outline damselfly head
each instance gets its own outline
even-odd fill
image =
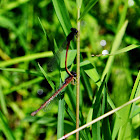
[[[73,41],[74,36],[77,36],[78,30],[75,28],[71,28],[71,31],[67,37],[67,40],[69,43],[72,39]]]
[[[79,31],[75,28],[71,28],[71,31],[75,34],[79,33],[77,32]]]
[[[71,70],[71,74],[75,77],[77,76],[76,72],[72,71]]]

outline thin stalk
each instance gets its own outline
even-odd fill
[[[97,118],[86,124],[71,132],[65,135],[59,139],[57,140],[62,140],[67,138],[72,135],[84,129],[97,122],[113,114],[118,111],[131,104],[139,100],[140,100],[140,96],[137,97],[122,105],[117,108],[116,108],[112,110]]]
[[[77,13],[77,27],[78,31],[77,42],[77,89],[76,94],[77,92],[76,99],[76,129],[80,128],[79,127],[79,101],[80,87],[80,21],[78,21],[78,20],[80,16],[80,9],[78,6]],[[79,140],[79,132],[77,132],[76,135],[76,140]]]

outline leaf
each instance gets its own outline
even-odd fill
[[[128,23],[128,21],[126,21],[123,25],[122,27],[116,35],[115,39],[113,43],[111,53],[115,53],[119,47],[121,43],[123,37]],[[102,79],[103,79],[106,74],[108,74],[107,77],[109,77],[111,71],[111,67],[113,63],[114,59],[114,56],[111,57],[110,56],[107,62],[106,66],[103,72],[101,80]]]
[[[71,24],[67,9],[66,10],[65,4],[63,0],[52,0],[55,10],[56,14],[61,25],[63,29],[67,36],[67,34],[68,34],[71,27]]]
[[[140,47],[140,45],[133,45],[135,44],[128,46],[113,53],[107,55],[116,55],[122,53],[127,52],[138,47]]]
[[[64,81],[66,77],[65,64],[66,51],[63,51],[61,54],[60,60],[61,59],[60,63],[61,61],[60,66],[62,70],[61,73],[61,77],[63,81]],[[76,50],[69,50],[68,53],[67,62],[67,64],[68,70],[70,66],[73,62],[76,56]],[[70,71],[71,73],[71,70]]]
[[[17,86],[14,86],[9,89],[7,89],[3,90],[4,94],[8,94],[15,91],[20,90],[22,88],[29,87],[29,85],[31,85],[35,83],[37,83],[45,79],[43,77],[39,77],[37,78],[36,78],[32,80],[25,82],[24,82]]]
[[[57,122],[58,120],[57,129],[57,139],[63,136],[64,134],[64,115],[65,111],[64,102],[64,96],[61,100],[60,98],[59,101],[58,106],[59,104],[58,111],[58,119]]]
[[[8,115],[8,111],[6,106],[5,97],[2,91],[2,86],[0,84],[0,100],[1,108],[5,115]]]
[[[48,76],[46,72],[44,70],[40,65],[38,62],[38,65],[41,71],[50,85],[54,91],[55,87],[55,86]]]
[[[99,1],[97,0],[90,0],[90,1],[83,12],[78,20],[80,20],[87,14],[90,9],[91,11],[91,8]]]
[[[37,53],[24,56],[11,59],[11,60],[1,62],[0,65],[0,67],[4,67],[15,64],[28,61],[36,59],[48,57],[52,56],[52,52],[44,52],[42,53]]]
[[[2,131],[5,135],[8,140],[15,140],[15,138],[13,134],[11,129],[8,127],[9,125],[5,120],[5,119],[2,113],[1,112],[0,110],[0,130],[2,130]]]
[[[98,86],[99,87],[101,83],[100,82],[100,78],[94,66],[87,60],[85,61],[84,61],[80,63],[80,67],[83,68],[83,69],[88,76],[95,82]]]

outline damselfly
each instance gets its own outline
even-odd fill
[[[57,96],[62,90],[63,89],[72,81],[75,79],[76,75],[76,73],[72,71],[69,76],[70,77],[66,78],[62,86],[63,87],[61,87],[48,99],[45,103],[40,106],[40,108],[30,114],[33,116],[36,115],[38,111],[39,111],[52,101],[56,96],[57,98]]]
[[[68,51],[70,44],[70,42],[75,38],[73,37],[77,36],[78,32],[76,28],[71,28],[71,31],[66,38],[66,40],[56,53],[55,53],[53,58],[51,58],[51,59],[48,64],[48,66],[47,64],[48,69],[52,71],[52,70],[55,65],[54,64],[59,61],[57,60],[60,59],[61,53],[64,48],[66,48],[66,52],[65,65],[66,72],[70,75],[71,75],[71,74],[68,69],[67,66],[67,61]]]

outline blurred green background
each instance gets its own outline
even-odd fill
[[[33,117],[29,115],[35,110],[59,88],[61,84],[67,76],[64,69],[58,67],[50,72],[47,69],[47,65],[53,55],[52,51],[55,51],[56,46],[61,47],[66,38],[66,36],[70,31],[71,26],[77,29],[77,8],[76,1],[72,0],[66,0],[64,1],[68,16],[65,12],[63,5],[61,9],[63,14],[66,14],[70,20],[69,21],[60,15],[63,21],[68,23],[70,25],[65,28],[60,21],[58,10],[55,6],[56,0],[43,0],[39,1],[35,0],[1,0],[0,3],[0,119],[0,140],[8,139],[11,140],[22,140],[20,139],[29,140],[53,140],[57,139],[57,124],[58,102],[54,103],[49,108],[39,112],[37,116]],[[99,86],[96,80],[101,77],[108,61],[109,57],[104,56],[98,57],[97,56],[91,57],[92,54],[96,55],[101,54],[104,49],[108,50],[110,54],[113,45],[118,43],[114,41],[116,36],[120,37],[122,34],[122,38],[118,44],[118,50],[133,44],[140,44],[140,0],[100,0],[92,7],[87,7],[87,5],[91,3],[87,0],[82,0],[81,13],[87,12],[86,13],[81,20],[80,33],[80,41],[81,62],[90,61],[90,69],[96,71],[97,79],[94,76],[91,71],[87,74],[84,68],[81,68],[81,77],[80,90],[81,94],[80,99],[80,111],[82,115],[81,125],[89,121],[92,117],[90,113],[90,109],[94,100],[94,96],[97,92]],[[106,88],[108,94],[113,104],[117,107],[128,101],[140,66],[140,48],[136,48],[128,52],[122,53],[115,56],[108,73]],[[129,139],[140,139],[140,117],[138,117],[131,121],[131,127],[127,133],[131,133],[133,135],[126,137]],[[98,132],[98,138],[107,139],[113,138],[111,139],[119,138],[119,129],[115,134],[115,116],[111,116],[109,120],[110,125],[109,129],[111,134],[106,138],[102,131]],[[65,91],[65,100],[74,115],[75,113],[75,108],[71,102],[69,95],[71,92],[75,103],[75,92],[76,86],[69,85]],[[64,112],[65,120],[62,135],[75,129],[75,124],[72,120],[69,113]],[[54,84],[55,88],[53,89],[43,75],[38,65],[38,62],[46,73],[48,77]],[[71,57],[75,58],[76,40],[75,38],[71,47],[73,56]],[[127,19],[128,21],[125,32],[118,34]],[[90,136],[91,128],[88,128],[88,133],[86,130],[87,138],[88,139],[94,138]],[[76,62],[75,59],[71,68],[75,71],[76,67]],[[106,44],[104,47],[100,45],[102,40],[105,40]],[[64,62],[65,55],[61,56]],[[69,139],[75,139],[74,135]],[[110,110],[111,106],[108,106],[108,110]],[[85,11],[86,7],[90,10]],[[43,91],[40,95],[39,93]]]

